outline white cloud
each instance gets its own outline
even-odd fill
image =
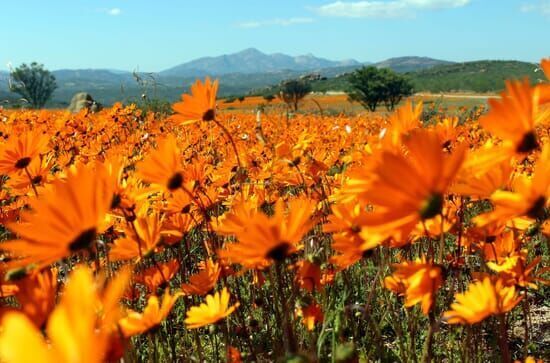
[[[324,5],[318,8],[317,11],[320,15],[328,16],[345,17],[357,18],[364,17],[373,17],[382,18],[401,17],[407,15],[408,10],[403,1],[391,1],[387,2],[379,1],[368,1],[350,2],[336,1],[336,2]]]
[[[111,16],[116,16],[120,15],[122,11],[121,10],[120,8],[112,8],[110,9],[106,9],[106,13]]]
[[[356,18],[366,17],[379,18],[384,18],[407,17],[414,16],[416,11],[422,9],[441,9],[462,7],[470,3],[471,0],[402,0],[380,1],[377,0],[373,1],[358,1],[354,2],[344,1],[338,1],[321,6],[314,10],[319,14],[325,16],[347,17]]]
[[[541,1],[534,3],[535,2],[527,3],[523,4],[520,8],[520,11],[527,13],[534,12],[550,18],[550,0],[541,0]]]
[[[314,21],[312,18],[302,17],[294,17],[296,18],[280,19],[281,18],[259,21],[252,21],[244,22],[237,24],[238,27],[243,28],[256,28],[266,26],[288,26],[298,24],[312,23]]]
[[[404,0],[403,2],[411,6],[422,8],[440,9],[449,8],[455,8],[462,7],[469,4],[471,0]]]

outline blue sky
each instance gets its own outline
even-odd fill
[[[457,61],[483,59],[513,59],[536,61],[550,54],[550,0],[375,0],[371,1],[295,0],[209,0],[205,1],[183,0],[27,0],[23,1],[2,1],[0,8],[0,70],[6,70],[8,62],[16,66],[23,62],[38,61],[50,69],[71,68],[104,68],[149,71],[159,71],[198,57],[231,53],[253,46],[266,53],[281,52],[293,55],[310,53],[331,59],[353,58],[362,61],[377,61],[396,56],[417,55]]]

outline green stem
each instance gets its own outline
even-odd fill
[[[425,342],[424,350],[422,358],[422,362],[425,363],[430,363],[432,360],[432,355],[433,339],[436,328],[435,314],[433,308],[429,313],[429,326],[428,335]]]
[[[275,268],[276,282],[276,290],[278,297],[281,314],[283,329],[283,341],[284,347],[286,351],[292,353],[296,352],[296,342],[294,336],[288,309],[286,302],[283,284],[282,274],[281,267],[280,263],[275,263],[274,270]]]

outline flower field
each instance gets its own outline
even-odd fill
[[[550,220],[550,59],[541,63],[547,79],[534,87],[524,80],[509,81],[500,98],[490,99],[488,109],[454,116],[427,112],[421,102],[407,102],[390,115],[373,113],[354,116],[220,111],[216,105],[217,81],[199,81],[173,107],[174,115],[164,117],[119,104],[96,113],[43,110],[0,110],[1,237],[1,292],[0,362],[462,362],[541,362],[550,360],[548,271]]]

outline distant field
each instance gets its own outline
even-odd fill
[[[320,112],[320,108],[325,112],[330,114],[339,113],[357,113],[366,112],[364,108],[358,102],[351,102],[346,94],[342,93],[334,93],[330,94],[313,94],[306,96],[301,103],[300,110],[308,112]],[[414,102],[423,101],[425,105],[437,105],[451,112],[460,108],[470,108],[487,104],[488,99],[496,96],[492,94],[476,94],[472,93],[440,94],[420,93],[410,97]],[[266,110],[277,111],[275,110],[285,111],[286,105],[278,98],[268,102],[262,96],[251,96],[246,98],[242,101],[236,100],[229,102],[222,98],[218,103],[219,109],[227,111],[253,111],[263,106]],[[377,111],[386,112],[385,107],[381,106]]]

